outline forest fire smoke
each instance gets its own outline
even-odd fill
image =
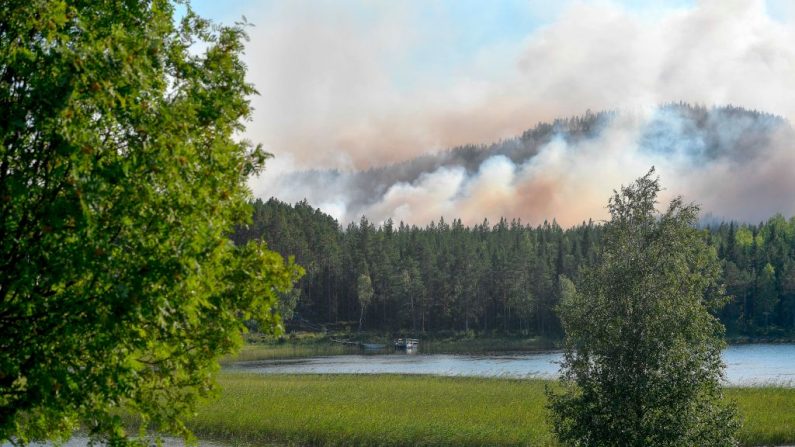
[[[561,5],[544,24],[528,28],[505,42],[493,42],[444,72],[422,70],[423,55],[446,57],[459,53],[452,37],[482,22],[455,24],[418,3],[353,3],[341,8],[338,3],[281,3],[258,18],[247,53],[252,81],[263,94],[253,100],[256,124],[245,135],[275,153],[264,174],[249,183],[256,197],[274,197],[291,202],[305,199],[346,223],[365,215],[378,222],[390,219],[423,225],[442,216],[473,223],[502,216],[537,223],[553,219],[565,225],[606,217],[605,200],[617,184],[626,184],[655,165],[668,188],[663,197],[679,194],[702,204],[704,210],[721,217],[753,221],[777,212],[795,213],[792,128],[784,120],[795,120],[795,19],[792,8],[775,8],[773,0],[701,0],[685,5],[639,9],[609,1],[540,2]],[[563,126],[538,130],[531,138],[510,138],[535,123],[590,110],[622,110],[602,116],[587,130]],[[654,107],[681,99],[697,104],[735,104],[777,115],[784,119],[732,109],[696,110],[686,107]],[[499,144],[448,151],[444,148],[501,140]]]
[[[664,201],[676,194],[702,204],[704,211],[724,218],[753,221],[781,212],[787,214],[795,212],[795,199],[785,192],[795,190],[794,130],[784,118],[730,107],[708,108],[676,104],[639,112],[604,112],[538,126],[519,137],[488,146],[460,148],[366,171],[303,171],[268,177],[259,183],[265,192],[289,203],[304,199],[345,223],[366,215],[371,221],[382,222],[388,219],[421,225],[440,218],[461,218],[467,225],[505,217],[535,224],[554,219],[563,226],[574,225],[590,218],[598,220],[606,216],[605,202],[613,185],[625,184],[655,166],[669,189],[663,192]]]
[[[453,36],[470,35],[482,21],[456,23],[424,2],[282,2],[253,19],[257,24],[246,52],[250,79],[263,95],[253,98],[254,122],[246,134],[286,162],[288,157],[299,168],[361,169],[408,160],[431,152],[471,143],[486,143],[512,137],[537,122],[580,113],[585,110],[632,109],[683,100],[700,104],[735,104],[795,120],[795,19],[790,12],[771,9],[772,0],[701,0],[693,2],[650,2],[660,7],[639,9],[612,1],[563,1],[534,3],[538,9],[558,9],[547,22],[463,56],[447,70],[436,71],[460,51]]]

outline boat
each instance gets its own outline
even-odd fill
[[[419,339],[409,338],[398,338],[394,343],[395,349],[400,350],[413,350],[417,348],[419,343]]]
[[[386,344],[372,343],[360,343],[360,347],[363,349],[368,350],[380,350],[386,348]]]

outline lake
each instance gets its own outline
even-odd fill
[[[449,376],[501,377],[518,378],[534,377],[543,378],[555,378],[558,374],[558,362],[562,356],[559,352],[521,353],[486,355],[437,354],[409,354],[401,353],[325,356],[294,359],[242,362],[231,365],[226,369],[267,374],[276,373],[317,374],[427,374]],[[771,384],[795,385],[795,344],[750,344],[729,346],[723,353],[728,384],[737,386]]]

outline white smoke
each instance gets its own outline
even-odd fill
[[[719,156],[691,128],[694,123],[652,105],[681,100],[699,104],[735,104],[795,119],[795,25],[791,1],[775,0],[702,0],[689,7],[639,12],[610,1],[570,1],[549,25],[530,31],[522,41],[484,50],[472,63],[444,81],[419,77],[407,85],[395,85],[394,70],[404,72],[417,48],[442,42],[455,32],[442,25],[432,32],[415,25],[427,2],[370,3],[365,16],[341,3],[295,2],[278,3],[261,16],[252,14],[256,24],[248,51],[251,79],[263,95],[255,100],[256,113],[247,136],[276,154],[265,173],[250,183],[256,196],[294,202],[305,198],[342,221],[353,221],[365,214],[376,222],[391,218],[421,225],[439,217],[460,217],[469,224],[503,216],[535,223],[554,218],[565,225],[605,216],[605,201],[614,187],[628,183],[656,165],[669,195],[682,194],[716,215],[746,220],[763,219],[776,212],[795,213],[795,159],[790,130],[762,142],[750,140],[741,144],[718,144]],[[625,110],[594,138],[583,140],[556,138],[539,148],[537,154],[516,160],[498,154],[467,169],[454,163],[430,163],[430,169],[386,181],[359,171],[434,153],[444,148],[471,143],[484,143],[514,136],[537,122],[580,113],[584,110]],[[736,120],[731,125],[713,124],[728,140],[736,139]],[[667,120],[665,131],[648,138],[649,126]]]
[[[563,9],[548,25],[528,31],[524,38],[483,49],[440,79],[436,67],[449,64],[447,55],[456,51],[453,36],[470,31],[457,28],[452,18],[430,27],[417,19],[436,10],[426,2],[296,2],[281,2],[249,15],[256,24],[247,51],[250,78],[262,95],[254,99],[255,115],[247,135],[281,157],[289,154],[301,168],[364,168],[413,158],[422,154],[464,144],[495,141],[518,134],[535,123],[580,113],[584,110],[629,109],[682,100],[702,104],[735,104],[795,119],[795,24],[788,15],[787,0],[770,9],[764,0],[701,0],[691,7],[640,11],[605,0],[563,2]],[[427,49],[433,52],[421,66],[413,59]]]
[[[655,165],[667,189],[662,193],[664,201],[678,195],[702,204],[704,211],[720,216],[749,221],[766,218],[777,212],[795,213],[795,200],[790,192],[795,191],[795,155],[792,128],[784,121],[744,111],[727,118],[732,109],[715,109],[695,117],[686,116],[687,108],[662,108],[620,113],[607,121],[605,126],[587,138],[573,138],[570,132],[562,131],[540,146],[534,155],[515,161],[505,155],[482,149],[485,159],[473,170],[466,170],[460,162],[450,162],[441,156],[439,164],[407,180],[390,181],[392,172],[404,169],[399,165],[377,171],[318,171],[287,176],[272,185],[280,199],[292,202],[305,199],[344,222],[354,221],[363,215],[378,223],[388,219],[422,225],[439,218],[460,218],[467,224],[479,223],[484,219],[515,218],[534,224],[553,219],[564,225],[573,225],[590,218],[599,219],[606,217],[606,201],[614,187],[631,182]]]

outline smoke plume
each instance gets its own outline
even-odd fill
[[[336,1],[272,2],[251,16],[256,25],[247,49],[250,78],[262,95],[254,100],[255,114],[246,136],[275,154],[265,173],[250,182],[256,197],[308,201],[346,223],[365,215],[378,222],[390,219],[420,224],[443,217],[461,217],[467,224],[503,216],[533,223],[554,219],[565,225],[606,217],[605,202],[614,187],[628,183],[656,165],[669,196],[682,194],[716,216],[752,222],[775,213],[795,214],[793,132],[787,120],[795,119],[795,13],[789,0],[702,0],[666,3],[658,9],[623,6],[611,0],[563,0],[559,2],[520,2],[535,10],[549,9],[540,26],[531,26],[509,40],[491,43],[464,57],[455,43],[489,28],[477,28],[490,20],[484,16],[461,24],[451,18],[464,15],[467,6],[448,11],[448,3]],[[695,104],[735,104],[775,116],[727,107],[656,106],[682,100]],[[618,110],[622,111],[591,114],[576,119],[552,121],[589,110]],[[489,146],[467,146],[472,143],[498,142]]]
[[[382,222],[388,219],[422,225],[439,218],[460,218],[469,225],[487,218],[493,221],[501,217],[518,218],[533,224],[555,219],[562,225],[573,225],[590,218],[598,219],[606,217],[605,203],[613,188],[644,174],[652,165],[656,167],[667,189],[662,196],[664,200],[679,195],[702,204],[704,211],[725,218],[752,221],[766,218],[777,212],[795,214],[795,175],[795,132],[784,118],[734,107],[709,108],[682,104],[672,104],[645,110],[592,113],[539,125],[516,137],[487,146],[464,146],[398,163],[366,170],[319,170],[292,172],[270,177],[264,191],[290,203],[304,199],[345,223],[365,215],[373,221]]]
[[[262,95],[254,99],[255,116],[246,135],[298,169],[316,168],[361,169],[408,160],[427,153],[467,144],[489,142],[512,137],[535,123],[592,110],[633,110],[681,100],[701,104],[734,104],[795,119],[795,26],[790,0],[780,0],[774,10],[774,0],[707,0],[662,2],[634,1],[625,4],[658,4],[659,8],[625,6],[610,0],[517,1],[537,14],[548,13],[540,26],[531,26],[509,39],[478,47],[474,54],[462,54],[458,42],[495,30],[484,28],[491,17],[460,22],[455,19],[473,7],[454,2],[367,2],[362,0],[322,1],[273,2],[248,16],[255,24],[247,50],[250,79]],[[484,15],[508,5],[509,1],[477,8]]]

